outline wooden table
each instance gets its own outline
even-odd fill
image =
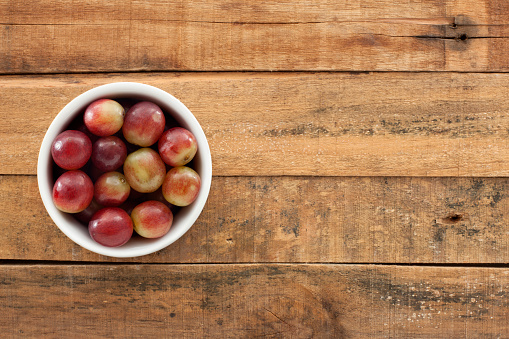
[[[3,337],[220,337],[365,338],[370,337],[475,338],[509,338],[509,73],[509,3],[504,0],[403,0],[173,1],[0,1],[0,210],[2,234],[0,238],[0,332]],[[118,81],[136,81],[160,87],[183,101],[201,122],[211,147],[214,171],[210,197],[197,223],[177,242],[156,254],[130,259],[117,259],[97,255],[74,244],[51,221],[40,200],[36,177],[37,155],[44,133],[59,110],[74,97],[95,86]]]

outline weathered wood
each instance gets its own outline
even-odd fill
[[[509,259],[508,226],[509,178],[406,178],[260,177],[214,177],[210,196],[204,211],[194,226],[180,240],[156,254],[126,260],[136,262],[194,263],[285,262],[413,263],[507,263]],[[48,216],[40,200],[35,176],[1,176],[0,181],[0,211],[3,235],[0,239],[0,259],[91,261],[126,261],[97,255],[76,245],[61,232]]]
[[[141,21],[157,21],[168,22],[177,21],[182,22],[186,21],[210,23],[214,22],[247,23],[285,23],[342,21],[341,18],[345,18],[349,21],[363,21],[375,16],[395,18],[394,13],[406,18],[419,17],[415,14],[420,12],[430,17],[439,17],[445,15],[445,7],[441,2],[436,0],[423,2],[420,7],[403,0],[388,1],[378,0],[369,2],[351,1],[347,3],[334,3],[325,0],[267,1],[259,1],[249,0],[240,2],[235,0],[212,1],[208,0],[184,1],[178,3],[172,3],[162,0],[155,0],[150,2],[113,0],[112,1],[94,0],[83,3],[76,3],[71,0],[62,0],[58,6],[48,0],[41,0],[34,2],[32,6],[27,6],[20,2],[11,2],[3,0],[0,3],[0,11],[5,19],[4,24],[15,24],[19,25],[28,24],[91,24],[98,25],[106,23],[111,24],[126,20]],[[476,15],[481,15],[485,23],[486,15],[484,11]],[[470,15],[475,14],[472,10]]]
[[[474,2],[452,1],[423,1],[417,2],[381,0],[367,2],[358,0],[337,2],[301,0],[297,1],[188,1],[184,2],[92,1],[85,4],[68,0],[56,2],[45,0],[34,2],[28,6],[22,2],[3,0],[0,4],[0,73],[33,73],[161,70],[272,70],[443,71],[508,71],[509,65],[506,56],[509,50],[508,25],[509,8],[505,0],[486,0]]]
[[[504,337],[509,329],[509,307],[507,290],[509,286],[509,271],[505,268],[458,268],[351,265],[143,265],[18,266],[3,265],[0,269],[0,309],[4,315],[0,320],[0,329],[5,336],[126,337],[225,337],[229,338],[252,337],[286,337],[309,338],[314,337],[355,338],[389,337],[422,338]]]
[[[0,80],[0,174],[35,174],[38,151],[45,132],[55,115],[71,99],[94,86],[117,81],[135,81],[157,86],[173,94],[188,106],[203,126],[211,147],[214,175],[310,175],[345,176],[509,176],[509,153],[506,148],[509,137],[509,98],[507,94],[508,74],[399,73],[352,74],[332,73],[250,73],[210,73],[182,74],[160,73],[156,74],[103,75],[3,76]]]

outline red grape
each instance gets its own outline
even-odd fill
[[[51,152],[54,162],[60,167],[67,170],[76,170],[84,166],[90,158],[92,151],[92,144],[90,139],[82,132],[75,130],[66,130],[58,135],[52,143]]]
[[[77,213],[84,210],[88,207],[92,200],[94,192],[94,187],[90,178],[83,172],[79,170],[64,172],[56,181],[53,188],[53,201],[56,207],[63,212],[72,213]]]
[[[156,191],[161,185],[164,179],[166,173],[166,169],[164,163],[157,152],[149,148],[142,148],[128,155],[123,165],[124,174],[130,186],[135,190],[142,193],[148,193]]]
[[[167,164],[174,167],[185,165],[191,161],[197,152],[197,141],[193,134],[188,130],[181,127],[175,127],[164,132],[158,142],[158,150],[163,161]]]
[[[131,217],[133,221],[134,229],[141,236],[148,238],[158,238],[168,233],[172,225],[173,219],[173,215],[170,209],[164,204],[158,201],[145,201],[134,208],[131,213]]]
[[[122,130],[125,139],[130,143],[143,147],[147,147],[156,143],[164,131],[165,123],[165,116],[161,109],[155,104],[147,101],[143,101],[132,106],[126,114]]]
[[[117,207],[106,207],[95,213],[89,223],[88,227],[90,236],[97,242],[102,245],[110,247],[117,247],[126,243],[131,237],[133,233],[133,226],[132,221],[128,214],[123,210]]]
[[[93,145],[91,159],[94,165],[99,169],[106,172],[114,171],[115,170],[122,166],[127,156],[127,149],[125,143],[119,138],[115,136],[110,136],[99,138]]]
[[[183,207],[189,205],[197,198],[201,184],[201,180],[197,172],[190,168],[185,166],[181,166],[170,169],[167,174],[162,185],[162,191],[164,196],[167,201],[174,205]]]
[[[113,135],[121,129],[124,122],[124,118],[125,112],[123,107],[116,101],[108,99],[99,99],[90,104],[87,108],[84,114],[84,122],[89,131],[95,135],[102,137]]]
[[[130,187],[124,175],[118,172],[109,172],[100,176],[97,180],[94,185],[94,197],[98,203],[104,206],[118,206],[122,204],[129,197],[130,191]]]

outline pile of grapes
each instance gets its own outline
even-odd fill
[[[148,238],[159,238],[166,234],[172,226],[174,213],[181,207],[189,205],[197,198],[201,184],[200,176],[192,167],[192,161],[197,151],[197,141],[192,133],[179,125],[170,115],[164,113],[158,105],[148,101],[100,99],[90,104],[52,143],[51,152],[54,163],[54,174],[57,179],[54,184],[52,196],[55,206],[61,211],[72,214],[88,228],[90,236],[99,244],[110,247],[120,246],[129,241],[134,234]]]

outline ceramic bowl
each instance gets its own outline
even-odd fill
[[[178,239],[192,227],[202,211],[209,194],[212,175],[212,162],[208,142],[201,126],[195,117],[186,106],[170,94],[158,88],[146,84],[126,82],[119,82],[99,86],[85,92],[71,101],[60,111],[51,124],[46,133],[42,142],[38,158],[37,173],[38,184],[41,197],[48,214],[64,234],[79,245],[93,252],[110,257],[135,257],[150,254],[167,247]],[[127,98],[152,101],[161,107],[166,113],[170,115],[183,127],[191,131],[197,139],[198,151],[193,161],[193,167],[201,177],[201,187],[197,199],[190,205],[181,209],[175,214],[173,224],[169,232],[165,236],[155,239],[148,239],[135,236],[124,245],[119,247],[106,247],[97,243],[90,237],[87,227],[76,220],[72,215],[59,211],[52,202],[52,191],[55,179],[53,175],[53,161],[51,155],[51,145],[56,136],[66,129],[70,122],[83,112],[89,104],[100,98],[107,98],[114,99]]]

